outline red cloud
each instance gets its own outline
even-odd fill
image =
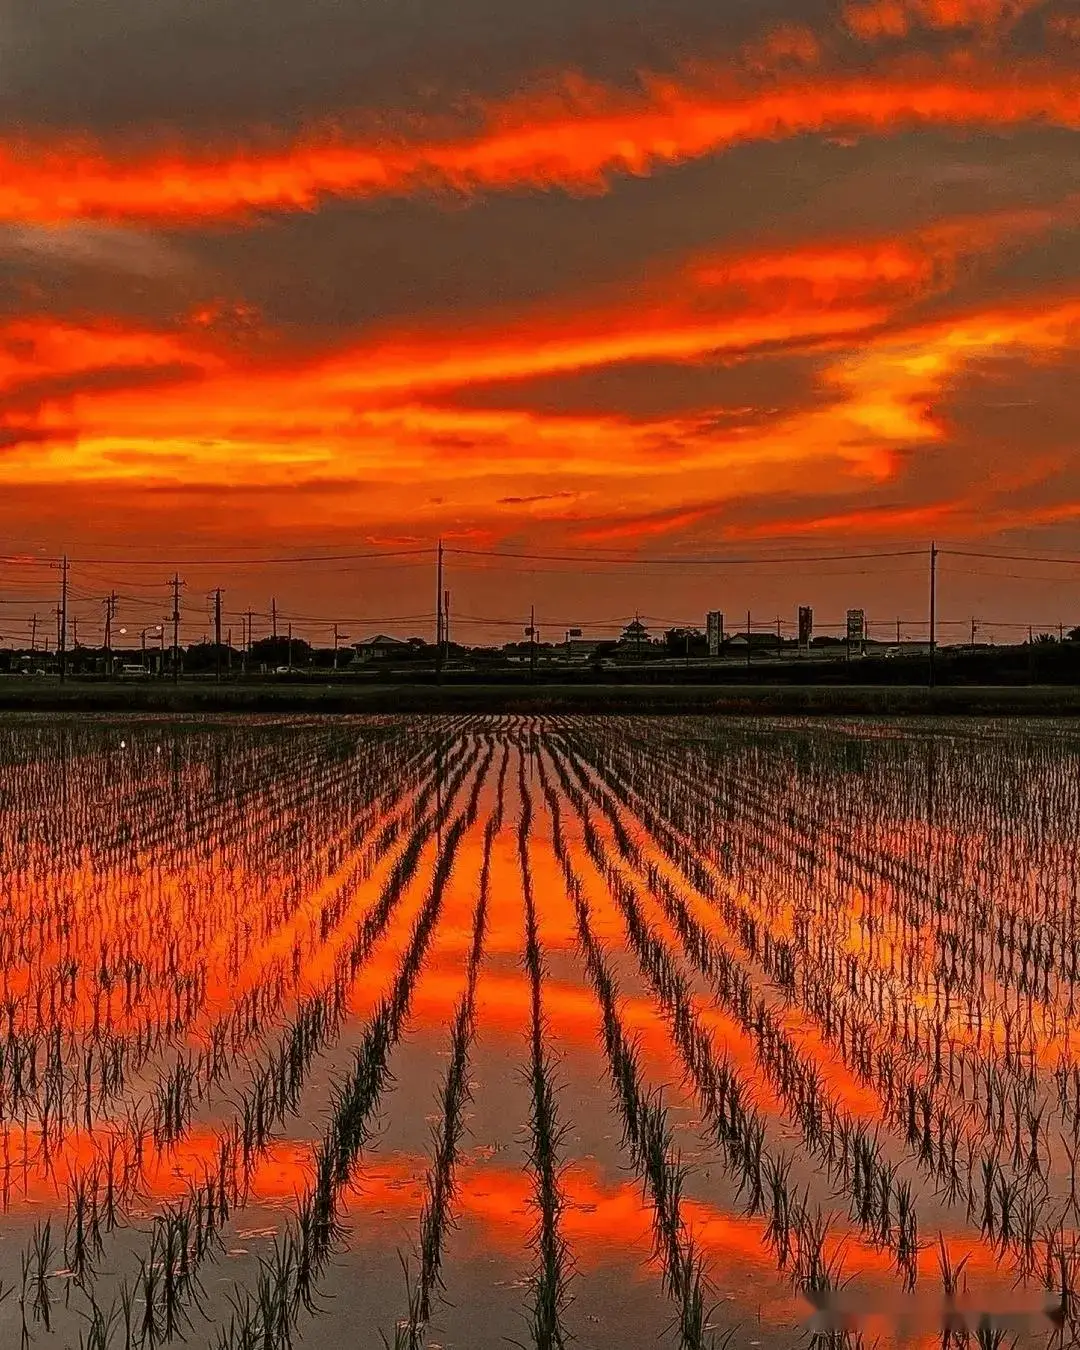
[[[481,129],[403,139],[356,139],[326,131],[268,149],[181,149],[135,153],[88,143],[11,142],[0,146],[0,219],[29,222],[160,220],[178,224],[245,216],[260,210],[309,210],[328,197],[365,198],[442,188],[465,192],[506,190],[525,186],[595,192],[618,173],[646,174],[753,140],[776,140],[811,132],[888,133],[914,124],[999,129],[1035,121],[1080,128],[1080,92],[1070,74],[1039,61],[1014,64],[1006,73],[995,62],[980,66],[971,59],[952,65],[907,66],[858,76],[814,75],[748,88],[729,71],[706,68],[680,79],[641,75],[643,94],[637,96],[571,79],[553,96],[528,95],[483,109]]]

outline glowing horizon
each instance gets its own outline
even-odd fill
[[[1080,112],[1080,27],[1061,0],[851,0],[835,15],[779,0],[757,19],[683,0],[684,45],[655,13],[628,27],[621,0],[607,0],[588,22],[550,16],[561,63],[540,44],[477,36],[473,63],[451,45],[435,79],[405,25],[385,39],[400,57],[378,80],[333,26],[319,32],[326,70],[286,85],[268,113],[267,82],[289,52],[285,18],[269,13],[250,69],[229,84],[215,65],[181,85],[157,19],[130,43],[158,69],[122,95],[97,76],[67,87],[56,29],[26,32],[35,93],[22,111],[0,99],[0,253],[13,279],[0,320],[0,485],[12,558],[74,554],[172,559],[427,548],[437,539],[526,554],[622,548],[632,555],[925,544],[934,536],[1017,553],[1069,550],[1080,511],[1076,415],[1066,392],[1080,356],[1080,175],[1075,168]],[[681,579],[676,604],[662,575],[630,572],[617,586],[578,568],[521,576],[477,566],[458,578],[462,616],[516,616],[530,591],[552,615],[698,619],[706,607],[790,613],[802,601],[840,614],[848,601],[919,623],[925,587],[916,570],[879,568],[859,593],[828,571],[774,579]],[[299,616],[419,616],[403,628],[426,632],[432,580],[417,567],[385,567],[377,580],[333,571],[222,575],[234,614],[276,596]],[[1014,622],[1032,606],[1006,569],[956,570],[944,613]],[[23,625],[28,582],[14,560],[0,564],[0,594]],[[82,590],[162,577],[120,564],[83,573]],[[1076,619],[1065,572],[1039,620]],[[206,24],[231,34],[229,0],[214,0]]]

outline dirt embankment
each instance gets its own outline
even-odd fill
[[[473,712],[533,714],[546,713],[588,713],[861,715],[1080,716],[1080,686],[961,686],[930,688],[914,685],[787,686],[762,684],[687,685],[583,684],[383,684],[361,685],[300,682],[224,684],[202,683],[47,682],[12,678],[0,680],[0,711],[87,713],[400,713]]]

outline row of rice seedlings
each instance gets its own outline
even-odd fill
[[[772,1155],[765,1147],[766,1128],[750,1099],[749,1085],[727,1060],[718,1058],[693,1006],[690,992],[671,953],[639,915],[632,891],[624,886],[616,896],[635,952],[666,1016],[673,1038],[708,1125],[713,1142],[722,1148],[725,1169],[735,1176],[748,1213],[768,1216],[764,1237],[781,1269],[789,1269],[794,1286],[814,1305],[822,1304],[824,1294],[840,1286],[840,1249],[828,1252],[829,1224],[807,1193],[799,1197],[790,1179],[791,1159],[782,1153]],[[559,802],[540,769],[551,808],[556,849],[567,886],[579,908],[589,909],[563,837]],[[585,832],[596,840],[583,805]]]
[[[917,1059],[883,1045],[874,1052],[868,1021],[848,1023],[848,1040],[843,1038],[844,1023],[835,1028],[826,1012],[811,994],[811,989],[823,989],[827,1005],[831,986],[804,984],[799,1006],[817,1015],[823,1039],[837,1044],[846,1063],[882,1096],[884,1113],[896,1124],[906,1127],[906,1143],[917,1150],[919,1160],[956,1199],[963,1187],[960,1153],[964,1139],[962,1125],[955,1110],[936,1100],[929,1088],[920,1085]],[[716,905],[736,939],[753,959],[759,955],[754,933],[748,931],[739,903],[717,887],[710,876],[689,860],[670,831],[665,838],[663,824],[647,821],[651,834],[656,825],[669,859],[694,887]],[[648,875],[650,889],[659,899],[682,907],[675,919],[680,930],[692,929],[690,949],[700,960],[711,948],[712,966],[731,967],[730,955],[710,935],[698,927],[667,881],[652,865],[643,865],[639,845],[630,839],[620,824],[615,837],[631,863]],[[773,1014],[770,1039],[785,1044],[779,1021]],[[605,799],[598,798],[615,821],[619,819]],[[914,1114],[915,1104],[920,1108],[917,1120]],[[816,1096],[815,1078],[810,1080]],[[713,970],[704,972],[715,978]]]
[[[955,1070],[959,1066],[961,1096],[972,1105],[978,1101],[981,1064],[972,1058],[971,1078],[965,1092],[964,1075],[965,1057],[958,1052],[951,1037],[943,1037],[941,1022],[936,1023],[932,1040],[920,1038],[918,1008],[909,1015],[905,1004],[903,1026],[898,1028],[896,1020],[896,1002],[894,998],[890,1039],[901,1043],[908,1052],[911,1064],[922,1066],[922,1074],[931,1078],[930,1092],[943,1079],[946,1049],[950,1087],[955,1085]],[[820,1011],[809,1000],[818,998],[824,1033],[832,1040],[833,1022],[838,1026],[840,1038],[843,1042],[848,1014],[843,1003],[834,1009],[834,983],[828,975],[829,960],[823,955],[814,965],[818,972],[825,971],[824,977],[818,974],[813,981],[804,981],[805,992],[800,1001],[816,1014]],[[1014,1111],[1012,1134],[1014,1153],[1018,1150],[1017,1137],[1023,1128],[1034,1128],[1037,1135],[1041,1110],[1025,1100],[1020,1091],[1021,1085],[1013,1082],[1011,1095]],[[861,1031],[881,1024],[883,1010],[880,1006],[871,1010],[873,1016],[862,1021]],[[1028,1165],[1037,1170],[1040,1140],[1036,1139],[1036,1149],[1028,1152]],[[766,933],[761,954],[764,966],[770,970],[769,941]],[[1030,1093],[1035,1080],[1029,1068],[1023,1084],[1024,1091]],[[989,1098],[995,1081],[993,1065],[985,1070],[990,1080]],[[749,945],[754,946],[754,935],[751,931]]]
[[[233,942],[234,930],[238,925],[247,930],[250,938],[262,941],[264,933],[267,937],[277,929],[294,907],[294,902],[304,895],[304,888],[302,883],[299,888],[292,886],[289,908],[283,908],[289,888],[282,892],[280,899],[275,895],[273,904],[266,904],[266,897],[256,896],[255,900],[262,906],[252,914],[249,905],[246,911],[233,909],[229,914],[234,923],[219,930],[223,934],[228,934],[229,943]],[[172,967],[181,959],[178,955],[175,941],[170,939],[165,944],[165,962]],[[296,869],[298,879],[308,872],[308,878],[313,884],[319,877],[301,865],[302,860],[298,859]],[[343,780],[329,800],[329,804],[333,804],[334,796],[342,797],[349,784]],[[241,954],[237,948],[234,956],[231,952],[228,958],[231,976],[236,973],[235,963]],[[222,947],[222,940],[216,936],[210,949]],[[158,970],[158,978],[152,983],[160,988],[162,981]],[[220,925],[221,915],[220,910],[215,916],[215,922]],[[353,791],[349,797],[364,796]],[[215,885],[217,878],[215,873],[213,877]],[[250,915],[250,924],[246,915]]]
[[[1001,1244],[1002,1248],[1010,1247],[1017,1253],[1020,1276],[1025,1277],[1034,1272],[1041,1203],[1046,1194],[1021,1189],[1022,1181],[1008,1181],[995,1174],[1001,1169],[993,1158],[985,1166],[993,1180],[983,1186],[982,1227],[987,1236]],[[933,1140],[929,1136],[929,1113],[924,1113],[921,1130],[912,1128],[910,1103],[914,1087],[909,1081],[909,1104],[908,1117],[909,1143],[919,1141],[920,1159],[924,1164],[934,1162]],[[855,1184],[857,1212],[861,1212],[875,1188],[868,1180],[865,1166],[856,1166],[852,1180]],[[949,1182],[955,1196],[957,1187],[957,1153],[958,1131],[954,1122],[943,1121],[938,1110],[939,1140],[942,1123],[948,1126],[952,1143],[949,1151],[951,1177]],[[911,1212],[908,1194],[901,1190],[897,1195],[899,1220],[903,1232],[903,1221]],[[969,1214],[977,1212],[975,1189],[971,1183],[972,1161],[969,1156],[967,1195]],[[866,1155],[867,1144],[864,1136],[853,1154],[856,1162]],[[1031,1166],[1030,1153],[1027,1168],[1029,1175],[1039,1169]],[[915,1244],[907,1242],[909,1252]]]
[[[201,1006],[205,991],[205,971],[198,968],[189,972],[182,968],[174,943],[166,959],[175,972],[174,980],[164,987],[165,1006],[153,1009],[153,1027],[158,1032],[153,1049],[159,1049],[164,1039],[190,1030],[193,1010]],[[369,783],[357,795],[365,807],[351,827],[328,845],[327,859],[342,863],[338,853],[347,838],[352,848],[368,832],[385,808],[385,796],[380,803],[380,791]],[[294,901],[304,894],[304,883],[312,884],[316,878],[305,874],[305,870],[299,867],[291,885]],[[142,966],[137,966],[136,1000],[144,986],[150,983]],[[45,1010],[46,1023],[52,1030],[58,1026],[58,1008],[51,1007]],[[416,767],[422,772],[424,765],[414,766],[406,762],[401,766],[406,785]],[[103,955],[99,981],[107,983],[110,979],[106,967],[107,958]],[[149,1027],[144,1023],[135,1028],[135,1036],[148,1036]],[[7,1006],[9,1031],[13,1020],[13,1005],[10,999]],[[284,919],[287,912],[278,908],[274,920]],[[175,1008],[169,1004],[175,986],[177,1000]],[[127,999],[127,1011],[132,1011],[133,1000]],[[154,987],[160,990],[162,982],[157,980]],[[341,881],[347,885],[349,879],[346,875]]]
[[[917,1267],[917,1220],[909,1183],[897,1178],[895,1166],[880,1160],[878,1139],[860,1125],[854,1126],[824,1096],[820,1075],[813,1065],[808,1066],[808,1078],[787,1071],[793,1062],[781,1030],[779,1040],[774,1039],[772,1049],[786,1048],[789,1056],[773,1062],[770,1076],[784,1098],[791,1102],[795,1085],[797,1113],[806,1142],[817,1152],[823,1153],[832,1173],[839,1173],[852,1197],[852,1217],[881,1242],[894,1241],[897,1262],[909,1283],[914,1283]],[[1018,1197],[1008,1184],[1000,1184],[990,1192],[989,1210],[991,1224],[985,1235],[1016,1252],[1020,1277],[1025,1278],[1035,1272],[1039,1206],[1030,1195]],[[625,852],[633,854],[635,847],[624,830],[617,836]],[[762,1056],[760,1008],[757,1027],[759,1059],[768,1067],[772,1056]],[[746,1031],[753,1030],[745,1014],[750,1002],[744,998],[735,1010],[742,1013]],[[650,889],[662,894],[666,883],[653,872]],[[1005,1223],[994,1222],[993,1200],[997,1199]],[[689,946],[700,954],[703,942],[701,933]],[[571,796],[578,791],[564,777],[564,788]],[[823,1120],[828,1122],[827,1132],[820,1127]],[[973,1205],[969,1186],[969,1213]],[[1013,1219],[1013,1210],[1023,1219]]]
[[[465,1128],[464,1113],[472,1097],[469,1082],[469,1054],[476,1032],[476,993],[487,926],[492,848],[502,824],[506,768],[510,752],[504,748],[496,789],[496,809],[485,828],[478,896],[474,916],[472,941],[467,963],[465,988],[458,1003],[451,1028],[449,1065],[440,1092],[441,1116],[433,1134],[433,1161],[425,1180],[425,1199],[420,1219],[419,1250],[419,1271],[415,1285],[409,1285],[408,1315],[395,1325],[394,1350],[421,1350],[432,1313],[433,1299],[444,1286],[441,1273],[445,1239],[454,1222],[453,1210],[456,1197],[456,1171]]]
[[[319,773],[318,755],[314,756],[311,776],[296,775],[293,761],[286,793],[278,796],[274,774],[268,774],[260,800],[254,779],[247,789],[235,790],[239,766],[230,764],[230,792],[196,797],[178,822],[175,802],[164,799],[145,815],[157,824],[160,837],[150,836],[137,892],[128,883],[129,871],[109,861],[99,829],[71,841],[70,849],[47,856],[46,865],[32,873],[33,892],[23,895],[17,863],[10,877],[12,907],[0,929],[8,942],[3,969],[6,1000],[11,973],[26,968],[30,976],[53,974],[61,981],[58,1013],[72,1001],[74,970],[91,977],[100,970],[84,958],[98,947],[93,932],[86,932],[87,921],[96,921],[95,907],[101,905],[101,929],[122,944],[119,952],[103,949],[101,970],[109,991],[120,981],[130,987],[132,976],[144,971],[141,987],[156,988],[162,984],[160,962],[168,957],[182,938],[193,955],[211,930],[201,927],[220,920],[220,913],[203,916],[197,909],[189,915],[189,929],[170,932],[169,918],[156,936],[159,945],[124,955],[146,930],[146,906],[156,904],[154,887],[172,859],[178,876],[205,852],[205,837],[212,831],[219,853],[229,848],[231,840],[263,853],[262,864],[270,860],[264,850],[292,844],[289,860],[294,873],[304,873],[323,833],[334,818],[324,807],[346,799],[344,793],[351,776],[348,763],[331,764],[331,775]],[[321,792],[324,810],[307,840],[290,839],[285,820],[295,821],[298,807]],[[79,875],[79,911],[55,904],[57,890],[71,874],[69,859],[86,859]],[[129,928],[115,921],[120,906],[129,907],[135,898],[143,908]],[[33,926],[28,940],[18,948],[10,945],[13,922]],[[30,989],[18,991],[23,1004],[36,1004],[40,996],[32,983]],[[116,808],[116,793],[107,789],[93,798]],[[43,887],[48,887],[55,903],[44,906],[36,901]],[[56,965],[43,967],[42,954],[56,952]],[[183,849],[177,849],[178,835],[196,832]],[[371,761],[377,771],[385,760],[380,754]]]
[[[946,1026],[964,1024],[975,1032],[968,1054],[948,1035],[948,1074],[951,1088],[956,1089],[955,1076],[959,1067],[961,1097],[968,1098],[963,1081],[965,1062],[977,1071],[985,1028],[1002,1028],[1005,1044],[998,1051],[1003,1067],[1024,1077],[1030,1087],[1034,1083],[1033,1048],[1036,1038],[1030,999],[1010,1008],[1010,985],[1004,985],[1004,1003],[983,979],[967,1001],[954,998],[958,983],[952,979],[947,961],[940,955],[932,970],[921,968],[921,954],[926,940],[921,933],[918,946],[888,944],[889,958],[905,989],[920,983],[926,991],[928,978],[934,994],[934,1020],[924,1020],[925,1046],[919,1046],[919,1009],[903,1004],[905,1044],[912,1044],[907,1020],[910,1011],[915,1037],[913,1052],[924,1055],[935,1084],[942,1079],[942,1047]],[[850,994],[864,1001],[879,995],[885,982],[882,974],[860,963],[853,953],[842,950],[831,933],[815,927],[816,950],[810,954],[812,966],[838,983],[848,984]],[[785,821],[774,821],[762,851],[765,858],[775,857],[780,868],[796,846],[787,836],[799,837],[801,828],[796,811],[788,811]],[[869,897],[859,909],[859,920],[869,935],[869,957],[875,954],[874,935],[882,930],[874,912],[879,906],[877,900]],[[940,919],[933,929],[934,942],[945,942],[953,952],[959,949],[959,934],[943,932]],[[841,840],[829,845],[853,867],[864,860]],[[985,924],[981,925],[973,946],[977,946]],[[805,924],[801,930],[809,936],[811,931]],[[939,1001],[944,989],[944,1008]]]
[[[164,1007],[158,1001],[151,1026],[144,1023],[121,1038],[98,1025],[97,1011],[89,1044],[61,1046],[60,1013],[53,990],[48,1004],[41,1005],[42,988],[38,987],[37,1021],[50,1028],[45,1043],[49,1052],[42,1072],[37,1071],[38,1051],[43,1039],[40,1034],[16,1031],[17,1001],[9,997],[5,1008],[8,1026],[7,1043],[0,1039],[0,1107],[9,1118],[17,1115],[31,1099],[43,1119],[43,1134],[61,1133],[69,1116],[91,1129],[95,1117],[104,1113],[123,1088],[125,1078],[170,1041],[172,1037],[188,1030],[205,996],[205,971],[182,972],[177,966],[172,984],[163,989]],[[104,953],[95,990],[109,980]],[[71,1092],[70,1112],[65,1109],[64,1090]],[[266,981],[258,987],[264,998],[268,988]],[[136,997],[144,982],[140,974]],[[104,1034],[106,1045],[96,1044]],[[276,982],[282,986],[283,969]],[[128,995],[132,992],[129,974]],[[175,990],[175,1007],[171,1002]]]
[[[332,1091],[332,1117],[313,1155],[313,1185],[299,1202],[296,1221],[275,1244],[273,1257],[261,1263],[256,1297],[238,1287],[233,1294],[234,1311],[216,1343],[218,1350],[243,1350],[252,1345],[264,1350],[289,1350],[294,1328],[303,1313],[316,1313],[317,1282],[345,1233],[339,1216],[343,1196],[356,1163],[368,1141],[378,1103],[390,1079],[389,1058],[407,1023],[412,995],[441,911],[442,901],[461,839],[476,820],[481,785],[493,755],[489,751],[481,772],[476,776],[468,804],[447,831],[445,843],[437,858],[428,895],[392,988],[371,1018],[348,1076]]]
[[[234,1208],[243,1204],[249,1176],[272,1140],[275,1129],[296,1109],[304,1080],[316,1055],[335,1037],[347,1014],[347,993],[417,869],[427,837],[443,823],[473,764],[467,760],[456,773],[443,804],[422,822],[394,864],[378,902],[367,915],[351,946],[343,953],[325,987],[307,998],[263,1064],[257,1066],[230,1122],[219,1136],[217,1158],[199,1185],[192,1184],[188,1197],[152,1220],[150,1239],[151,1254],[168,1246],[176,1224],[186,1224],[193,1235],[190,1275],[194,1274],[205,1255],[214,1249],[219,1233]],[[67,1253],[69,1266],[85,1287],[92,1283],[92,1257],[102,1250],[103,1234],[114,1230],[121,1210],[140,1187],[148,1127],[138,1116],[131,1116],[121,1137],[123,1148],[110,1150],[73,1177],[68,1189]],[[143,1261],[140,1287],[148,1304],[156,1290],[157,1261]],[[195,1287],[186,1280],[175,1286],[186,1298]],[[486,766],[475,777],[472,793],[477,793]]]
[[[908,1183],[897,1177],[897,1168],[881,1159],[878,1139],[850,1117],[828,1091],[816,1062],[798,1052],[778,1019],[761,999],[755,999],[746,973],[728,952],[698,926],[683,901],[652,863],[646,868],[639,848],[601,793],[594,790],[591,798],[607,809],[617,847],[629,865],[644,873],[649,894],[667,916],[694,964],[717,990],[721,1000],[754,1045],[761,1068],[803,1132],[804,1143],[827,1163],[830,1173],[849,1190],[852,1217],[875,1242],[894,1249],[898,1267],[910,1284],[916,1280],[918,1247],[917,1218]],[[639,912],[643,898],[608,857],[581,787],[570,780],[561,755],[553,759],[563,790],[581,818],[586,849],[619,906],[644,969],[656,985],[661,1002],[683,1007],[675,1022],[676,1042],[688,1034],[689,994],[667,948]],[[827,1120],[830,1140],[838,1130],[843,1146],[837,1150],[827,1145],[823,1125]],[[751,1196],[761,1196],[761,1177],[757,1169]],[[578,783],[593,787],[584,775]]]
[[[601,1033],[609,1075],[623,1126],[623,1142],[651,1200],[654,1235],[654,1254],[661,1263],[665,1290],[676,1304],[675,1326],[681,1350],[699,1350],[713,1343],[708,1326],[708,1283],[702,1258],[681,1214],[681,1193],[687,1170],[674,1146],[661,1091],[646,1089],[640,1068],[638,1046],[626,1035],[618,1011],[618,992],[602,948],[592,931],[589,906],[563,845],[557,817],[552,824],[557,855],[562,861],[567,892],[576,913],[579,943],[589,981],[598,1001],[601,1015]]]
[[[925,906],[932,932],[975,939],[956,948],[961,961],[973,970],[997,968],[1006,983],[1022,988],[1038,978],[1047,961],[1072,986],[1077,965],[1078,946],[1074,922],[1077,879],[1075,849],[1064,824],[1075,809],[1075,788],[1070,761],[1076,746],[1031,741],[1018,747],[1014,738],[1000,754],[986,744],[962,746],[959,756],[929,737],[917,763],[904,762],[905,777],[917,783],[916,811],[963,823],[955,832],[933,831],[926,837],[926,848],[907,861],[906,886],[921,909]],[[888,795],[878,793],[877,811],[887,807],[896,785],[894,781],[881,783]],[[933,889],[948,878],[950,903],[943,907]],[[860,773],[861,789],[874,783],[866,768]],[[835,775],[823,780],[823,786],[835,791]],[[996,890],[993,906],[987,904],[987,888]],[[1008,887],[993,886],[1007,876]],[[1038,869],[1028,866],[1034,856]]]
[[[818,859],[821,840],[843,863],[846,871],[874,876],[881,870],[875,851],[866,858],[850,847],[845,834],[834,838],[828,824],[819,813],[812,822],[805,814],[802,802],[785,808],[782,815],[760,790],[739,779],[740,797],[726,805],[728,809],[763,817],[750,866],[753,887],[762,868],[781,886],[788,888],[800,880],[801,867],[793,866],[809,849],[801,842],[812,825],[815,836],[812,857]],[[931,973],[928,968],[921,982],[923,991],[938,1006],[944,984],[945,1017],[955,1022],[963,1015],[975,1029],[976,1049],[980,1048],[986,1012],[988,1026],[1005,1025],[1004,1063],[1030,1069],[1031,1048],[1024,1050],[1025,1039],[1019,1035],[1010,1042],[1009,1023],[1023,1015],[1028,1047],[1033,1035],[1030,1000],[1012,1009],[995,1001],[981,980],[976,999],[965,1008],[949,1005],[951,984],[940,959]],[[855,982],[874,973],[859,967],[854,956],[827,931],[811,930],[801,922],[801,931],[814,931],[818,949],[813,955],[814,968],[828,967],[835,976],[839,961],[850,973],[853,993],[860,993]],[[915,964],[926,944],[923,930],[914,945],[890,943],[887,949],[894,966],[899,952],[904,989],[915,982]],[[942,938],[942,926],[960,905],[943,906],[939,898],[932,907],[932,931],[935,942]],[[857,910],[861,924],[873,935],[876,924],[872,911],[877,902],[872,892],[866,894]],[[982,906],[971,943],[965,942],[965,949],[977,947],[993,915]],[[900,890],[893,886],[892,891],[902,905],[906,929],[911,888]],[[729,849],[730,834],[725,843],[726,861],[747,862],[746,850]],[[847,913],[847,903],[830,898],[825,902],[833,914]],[[914,872],[909,878],[917,891],[929,883]],[[945,934],[957,947],[957,934]],[[817,883],[822,875],[819,867],[812,878]],[[694,800],[691,794],[684,804],[690,807]],[[952,1073],[953,1050],[950,1046],[950,1069]],[[1008,1000],[1009,985],[1003,990]],[[1056,1021],[1056,1009],[1049,1009]]]
[[[547,1033],[542,994],[545,965],[539,933],[529,853],[533,808],[524,770],[524,757],[519,755],[519,792],[521,808],[517,837],[525,926],[524,961],[529,983],[530,1011],[530,1057],[527,1075],[531,1099],[529,1166],[533,1176],[533,1203],[538,1214],[533,1238],[537,1260],[530,1279],[532,1344],[539,1350],[562,1350],[567,1341],[562,1319],[568,1303],[571,1270],[568,1248],[559,1223],[565,1201],[559,1177],[561,1152],[565,1129],[559,1119],[554,1075],[546,1047]]]

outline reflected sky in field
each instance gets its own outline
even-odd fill
[[[952,1278],[976,1292],[1070,1287],[1080,1066],[1074,1061],[1080,740],[1055,728],[911,727],[899,734],[869,734],[843,725],[606,719],[389,719],[75,724],[46,739],[36,723],[0,725],[0,1116],[0,1184],[14,1235],[27,1217],[52,1215],[71,1249],[75,1221],[125,1270],[172,1213],[204,1223],[213,1196],[215,1241],[191,1257],[206,1272],[233,1246],[304,1241],[297,1216],[318,1196],[344,1226],[335,1259],[364,1268],[370,1246],[391,1240],[418,1261],[434,1247],[460,1276],[480,1252],[513,1265],[526,1311],[542,1297],[545,1232],[569,1275],[550,1306],[556,1321],[604,1287],[600,1271],[628,1264],[671,1318],[686,1315],[695,1292],[722,1291],[726,1317],[767,1290],[776,1326],[801,1317],[800,1290],[852,1277],[868,1288],[906,1286],[935,1297]]]

